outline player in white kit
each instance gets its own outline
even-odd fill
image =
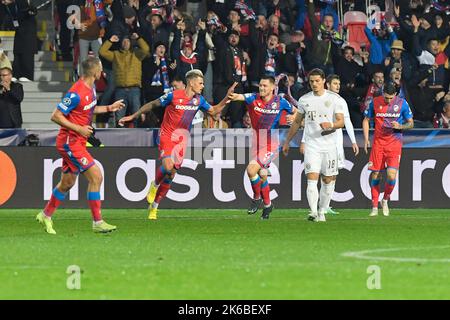
[[[304,131],[305,139],[305,153],[304,160],[307,179],[307,198],[311,211],[309,220],[322,222],[326,221],[325,214],[329,205],[334,189],[334,179],[338,172],[338,155],[337,134],[336,129],[344,127],[344,108],[345,100],[338,95],[325,89],[325,73],[320,69],[313,69],[309,74],[309,83],[312,91],[300,98],[298,106],[299,108],[294,121],[290,129],[286,140],[283,145],[283,152],[286,156],[289,151],[289,143],[296,134],[304,118],[305,120],[305,127]],[[323,188],[322,196],[319,203],[318,179],[322,174],[322,181],[321,188]]]
[[[359,148],[356,141],[353,124],[352,124],[347,104],[344,99],[344,105],[343,103],[344,111],[344,123],[346,131],[351,141],[354,154],[356,157],[359,153]],[[343,144],[343,129],[336,129],[337,135],[337,145],[341,147],[338,150],[338,170],[345,168],[345,156]],[[327,77],[326,82],[327,89],[339,95],[340,89],[340,79],[338,75],[332,74]],[[302,140],[300,151],[304,155],[305,135],[303,133]],[[330,207],[328,207],[326,213],[327,214],[339,214]],[[321,187],[320,192],[319,199],[325,197],[322,193],[326,189]],[[336,176],[335,176],[332,183],[336,184]]]

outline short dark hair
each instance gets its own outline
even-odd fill
[[[326,78],[326,82],[329,83],[330,83],[334,80],[339,80],[340,82],[340,77],[336,74],[332,74],[330,75]]]
[[[318,68],[313,68],[315,69],[311,70],[308,76],[308,77],[315,76],[319,76],[323,79],[327,78],[326,77],[325,74],[323,70]]]
[[[94,76],[93,72],[94,67],[98,66],[101,63],[99,58],[97,57],[88,56],[82,63],[81,65],[82,67],[82,75],[87,76]]]
[[[275,84],[275,77],[274,77],[271,75],[263,75],[260,80],[267,80],[271,82],[273,84]]]
[[[396,94],[397,90],[397,89],[393,83],[391,82],[390,82],[386,84],[385,85],[383,89],[383,92],[387,94],[392,95]]]
[[[351,50],[353,55],[355,54],[355,49],[353,47],[349,46],[345,46],[343,49],[343,53],[344,52],[347,50]]]

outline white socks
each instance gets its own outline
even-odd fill
[[[160,203],[153,202],[152,204],[152,208],[158,208],[159,204]]]
[[[312,214],[317,214],[317,208],[319,196],[319,194],[317,186],[318,182],[317,180],[307,180],[307,198],[311,211]]]
[[[328,210],[335,187],[335,181],[331,181],[329,184],[325,184],[322,180],[320,191],[319,206],[319,212],[324,213]]]

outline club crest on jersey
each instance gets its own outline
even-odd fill
[[[330,107],[331,106],[331,102],[330,101],[326,101],[325,104],[326,107]]]
[[[311,167],[311,166],[308,162],[305,166],[307,170],[308,168],[308,171]]]
[[[373,162],[368,162],[368,166],[369,168],[373,166]]]
[[[87,158],[83,157],[82,159],[81,157],[81,162],[85,167],[88,163],[88,162]]]
[[[274,102],[271,104],[271,108],[273,109],[277,109],[277,104],[278,103]]]
[[[194,105],[197,105],[198,101],[195,97],[194,99],[193,97],[192,102]]]
[[[399,106],[398,105],[394,105],[393,109],[395,113],[396,112],[399,110]]]

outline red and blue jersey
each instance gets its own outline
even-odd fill
[[[63,98],[61,103],[58,104],[57,109],[63,113],[70,122],[81,126],[90,125],[92,121],[94,110],[97,104],[95,88],[89,87],[84,81],[80,79],[72,86]],[[63,127],[61,128],[57,138],[62,139],[73,138],[82,141],[87,139],[73,131]]]
[[[163,121],[162,122],[160,133],[161,137],[170,137],[176,129],[181,129],[190,130],[194,118],[198,110],[208,111],[212,106],[206,101],[204,97],[200,95],[196,95],[192,98],[187,96],[185,90],[181,89],[179,90],[175,90],[164,95],[159,98],[161,105],[166,108]]]
[[[392,127],[392,122],[396,120],[400,125],[406,123],[413,116],[407,101],[397,96],[393,98],[388,105],[382,95],[373,99],[369,106],[364,113],[365,117],[370,119],[374,119],[375,127],[374,140],[374,144],[388,145],[391,144],[395,146],[402,143],[402,131]]]
[[[247,103],[250,118],[253,129],[258,130],[264,129],[268,130],[278,128],[281,115],[284,110],[290,114],[294,113],[293,112],[292,106],[283,98],[277,95],[273,97],[270,101],[266,102],[261,98],[259,94],[253,93],[244,94],[246,105]]]

